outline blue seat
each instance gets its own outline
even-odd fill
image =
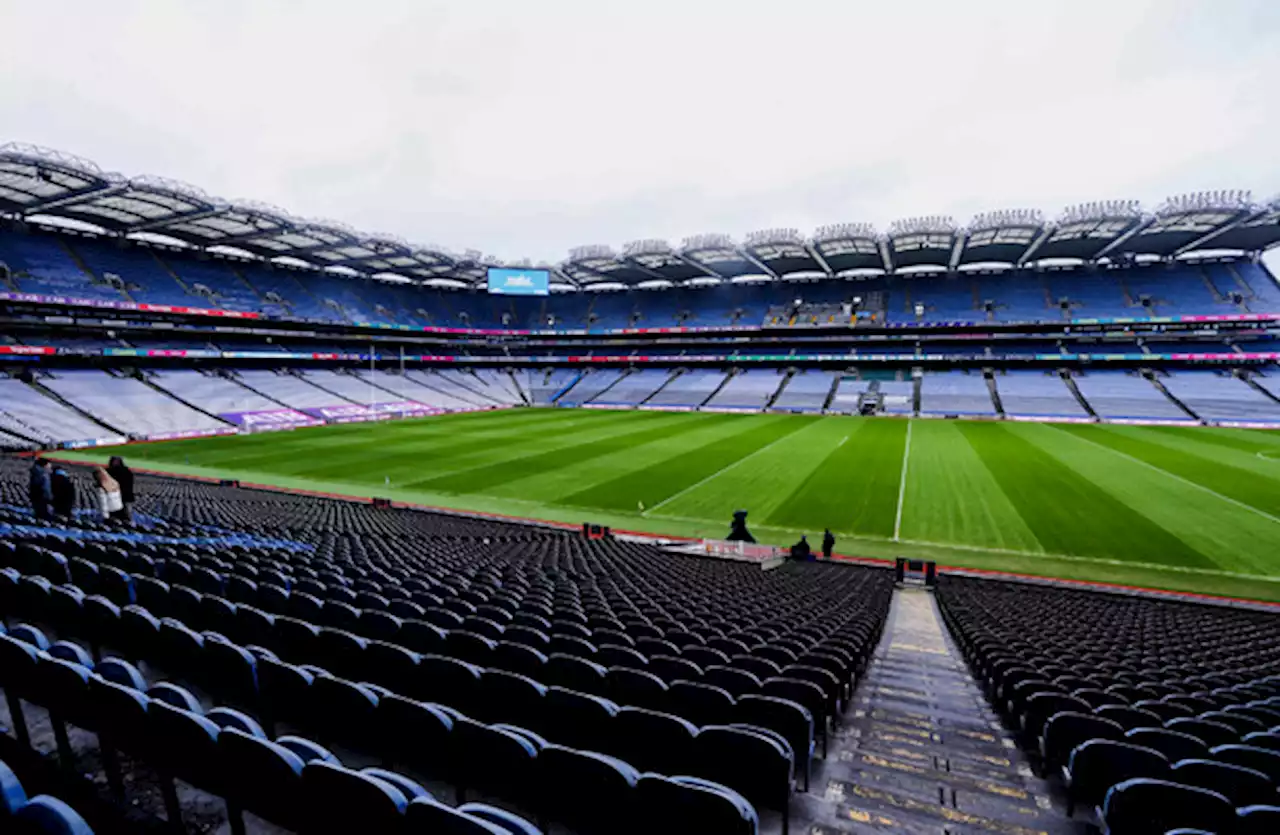
[[[577,750],[553,744],[545,747],[538,754],[539,788],[539,808],[550,818],[563,823],[573,831],[600,832],[618,831],[630,825],[634,811],[634,790],[640,774],[630,765],[616,758],[601,754]]]
[[[321,835],[337,832],[399,833],[404,827],[404,813],[409,801],[401,790],[389,782],[331,763],[312,761],[303,766],[301,780],[302,809],[300,832]]]
[[[1224,832],[1236,821],[1235,809],[1226,798],[1215,792],[1163,780],[1136,778],[1116,784],[1107,793],[1099,815],[1104,835],[1164,835],[1170,830],[1185,827],[1202,829],[1212,832]]]
[[[500,827],[486,820],[446,806],[428,797],[419,797],[409,803],[406,809],[406,822],[410,831],[448,835],[507,835],[511,830]]]
[[[26,833],[33,835],[93,835],[93,830],[79,814],[66,803],[56,798],[45,795],[41,795],[30,799],[14,816],[15,827],[19,835]]]
[[[673,835],[700,835],[711,832],[727,835],[756,835],[759,826],[757,812],[741,795],[723,786],[693,777],[666,777],[654,774],[644,774],[637,781],[635,794],[636,832],[661,832]]]
[[[1237,819],[1235,827],[1232,831],[1236,835],[1269,835],[1280,831],[1280,803],[1272,805],[1257,805],[1237,809]]]
[[[478,819],[489,824],[505,835],[542,835],[542,831],[533,824],[510,812],[490,805],[479,803],[468,803],[458,807],[457,811],[474,819]]]

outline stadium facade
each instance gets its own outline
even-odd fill
[[[3,317],[0,439],[6,446],[71,445],[235,432],[523,405],[758,411],[838,412],[1003,419],[1280,426],[1280,287],[1259,256],[1280,241],[1280,199],[1258,205],[1245,192],[1212,192],[1172,198],[1150,213],[1131,200],[1076,206],[1052,221],[1030,210],[989,212],[962,226],[946,217],[899,221],[883,233],[857,222],[824,226],[807,237],[786,228],[748,234],[740,243],[725,235],[694,235],[678,246],[655,240],[577,248],[559,265],[516,263],[356,231],[340,223],[300,219],[262,203],[226,201],[174,180],[109,174],[87,159],[11,143],[0,147],[0,304]],[[516,275],[511,290],[488,291],[493,272]],[[536,286],[523,273],[545,276],[545,294],[521,295]]]

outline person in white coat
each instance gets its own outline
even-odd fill
[[[120,486],[117,481],[110,476],[104,468],[95,466],[93,474],[97,486],[95,490],[98,508],[104,520],[111,518],[122,511],[124,506]]]

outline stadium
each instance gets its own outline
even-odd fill
[[[1024,209],[906,219],[883,230],[861,223],[579,248],[554,265],[421,245],[151,176],[114,174],[75,154],[14,143],[0,146],[0,395],[0,588],[1,784],[0,820],[36,832],[228,831],[513,833],[1056,833],[1275,832],[1280,815],[1280,432],[1280,287],[1261,255],[1280,241],[1280,203],[1226,190],[1173,197],[1156,207],[1106,200],[1047,215]],[[97,512],[111,457],[128,460],[127,520]],[[55,462],[74,491],[65,514],[39,509],[40,460]],[[785,546],[832,534],[836,552],[809,561]],[[724,542],[740,509],[758,545]]]

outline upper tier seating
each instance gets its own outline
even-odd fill
[[[1033,370],[1011,370],[994,377],[1004,413],[1011,416],[1050,417],[1070,417],[1085,418],[1089,416],[1056,370],[1048,373]]]
[[[1228,263],[1153,265],[1095,270],[1018,271],[1004,274],[913,275],[793,282],[727,283],[718,286],[554,294],[547,297],[506,297],[473,290],[443,290],[244,261],[209,259],[77,236],[0,231],[0,259],[10,267],[15,288],[28,293],[219,308],[338,323],[375,323],[456,328],[598,330],[633,327],[652,328],[728,326],[810,327],[845,322],[844,306],[856,296],[863,299],[860,313],[891,324],[925,321],[1061,322],[1066,318],[1104,318],[1280,312],[1280,287],[1263,266],[1244,259]],[[122,277],[130,295],[106,283],[105,272]]]
[[[56,296],[76,297],[101,301],[126,302],[126,297],[117,288],[96,281],[83,271],[75,261],[62,238],[46,235],[17,233],[0,230],[0,260],[8,265],[14,283],[20,292]]]
[[[0,428],[7,428],[19,435],[33,438],[43,443],[60,443],[110,438],[121,440],[119,436],[19,380],[0,376]]]
[[[192,409],[154,389],[138,379],[115,377],[103,371],[82,370],[78,371],[59,371],[57,375],[41,380],[44,386],[108,426],[136,437],[143,438],[175,432],[214,432],[227,429],[227,424]]]
[[[1062,781],[1068,795],[1069,810],[1097,808],[1106,832],[1159,835],[1183,827],[1214,832],[1273,832],[1280,810],[1280,619],[1272,612],[943,576],[937,589],[943,616],[997,713],[1019,730],[1024,747],[1036,757],[1043,772]]]
[[[1091,371],[1086,375],[1079,375],[1074,378],[1078,389],[1099,417],[1106,419],[1132,419],[1190,421],[1192,419],[1148,380],[1136,373],[1116,371]]]
[[[920,380],[920,410],[921,414],[994,415],[996,411],[986,379],[981,372],[951,371],[927,374]]]

